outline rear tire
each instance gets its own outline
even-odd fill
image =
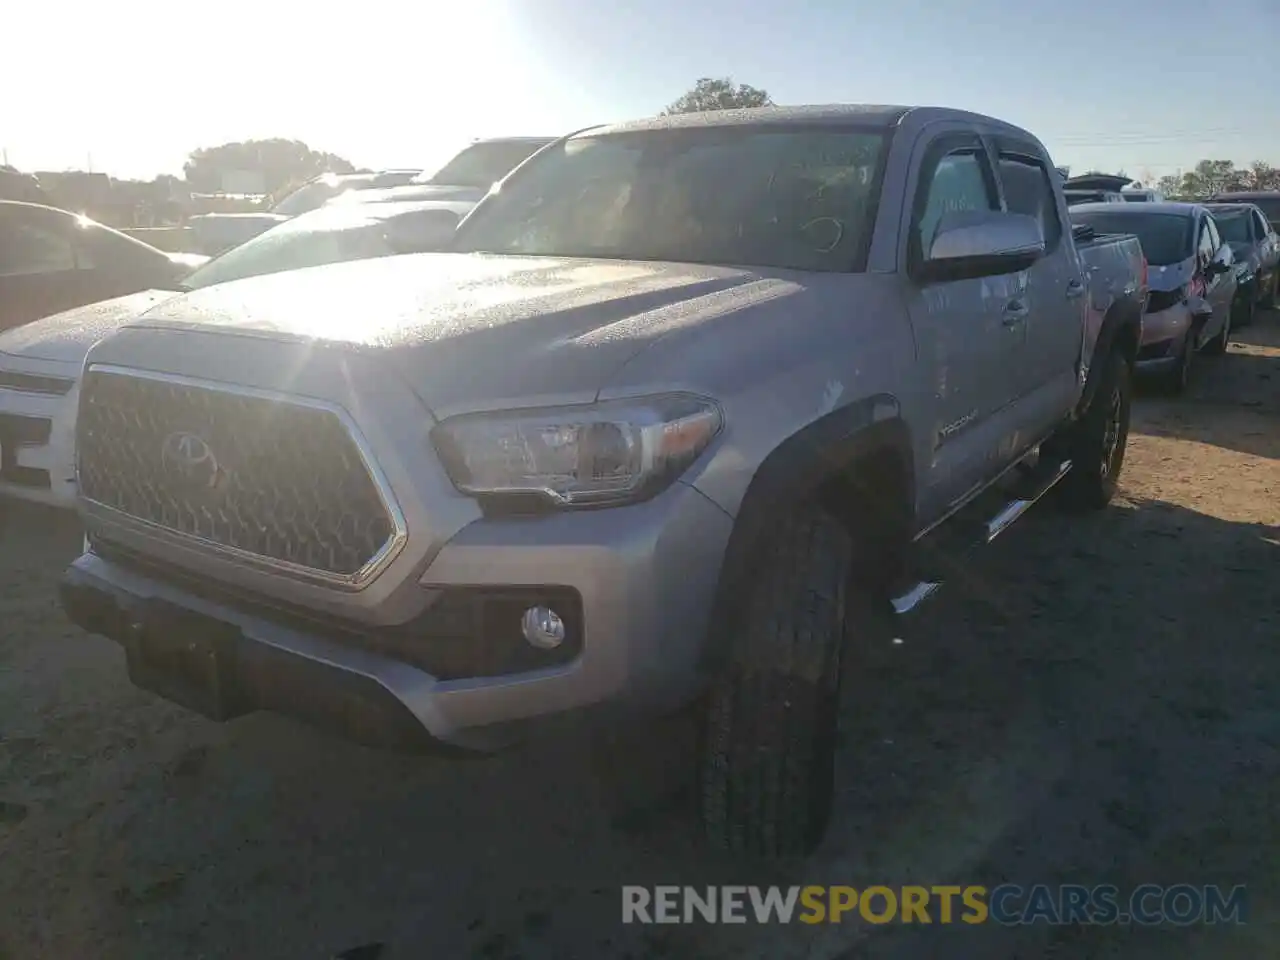
[[[1108,359],[1106,370],[1096,392],[1082,418],[1072,427],[1064,449],[1073,466],[1059,486],[1064,505],[1072,509],[1093,510],[1105,508],[1115,494],[1125,455],[1129,430],[1132,380],[1130,364],[1123,354],[1114,351]]]
[[[783,518],[761,547],[764,553],[744,587],[741,619],[737,620],[729,661],[708,692],[701,763],[701,819],[710,843],[735,853],[764,858],[806,855],[823,837],[831,810],[842,657],[854,567],[854,543],[837,519],[815,506],[806,506]]]

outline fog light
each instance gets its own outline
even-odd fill
[[[564,642],[566,635],[566,629],[563,620],[552,610],[543,606],[536,606],[527,609],[522,616],[522,633],[527,642],[536,648],[546,650],[554,649]]]

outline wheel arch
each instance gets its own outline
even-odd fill
[[[794,503],[817,502],[839,519],[845,528],[856,534],[859,558],[876,557],[875,563],[858,562],[859,574],[890,582],[910,540],[914,519],[915,474],[910,431],[893,396],[882,395],[837,409],[806,426],[779,444],[757,468],[737,511],[718,580],[710,628],[703,650],[702,665],[711,672],[725,662],[733,636],[723,626],[732,621],[746,579],[751,575],[771,520]]]
[[[1122,300],[1113,304],[1105,316],[1090,359],[1088,377],[1077,408],[1077,414],[1088,408],[1105,371],[1105,360],[1114,351],[1119,349],[1131,366],[1136,360],[1141,341],[1142,325],[1142,304],[1131,300]]]

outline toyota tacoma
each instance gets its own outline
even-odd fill
[[[1101,509],[1114,493],[1127,439],[1131,374],[1146,293],[1141,248],[1132,236],[1073,236],[1059,179],[1043,144],[1022,128],[951,108],[837,106],[729,111],[598,127],[557,140],[510,176],[462,221],[453,251],[326,266],[239,281],[165,301],[94,346],[85,363],[77,431],[78,494],[88,547],[65,574],[61,601],[75,623],[122,643],[134,683],[219,720],[262,709],[291,714],[378,743],[487,753],[521,738],[539,722],[587,711],[631,718],[694,710],[701,716],[700,815],[713,842],[759,857],[803,853],[819,841],[828,820],[840,677],[891,616],[908,614],[943,582],[946,555],[988,543],[1049,490],[1068,507]]]

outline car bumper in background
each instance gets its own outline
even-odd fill
[[[5,497],[69,508],[75,506],[74,431],[78,392],[79,364],[0,356],[0,493]]]

